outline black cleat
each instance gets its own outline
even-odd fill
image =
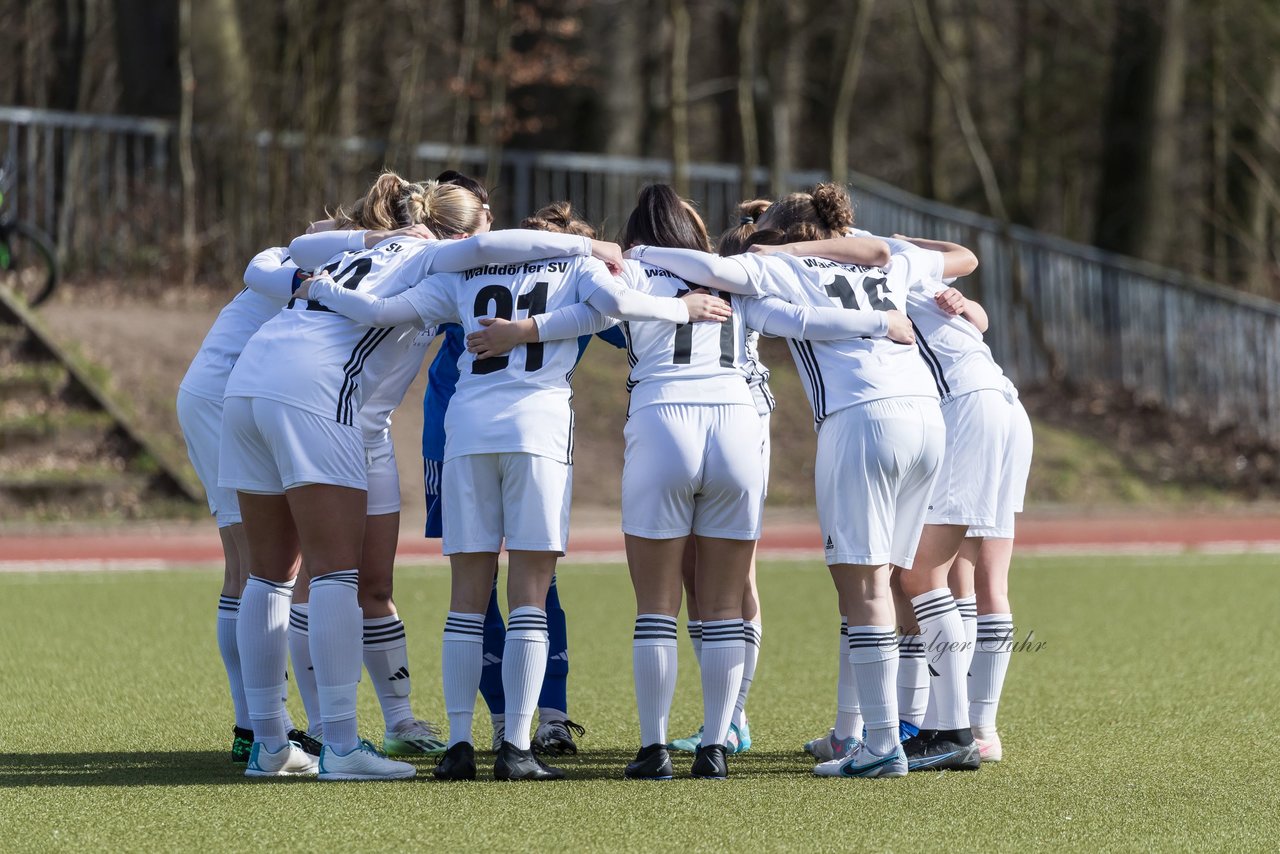
[[[901,744],[907,756],[908,771],[978,770],[981,763],[979,746],[973,739],[971,731],[967,729],[951,730],[924,730]]]
[[[673,768],[668,751],[664,745],[659,743],[640,748],[634,761],[628,764],[624,771],[624,776],[629,779],[652,780],[670,780],[673,776]]]
[[[570,720],[564,719],[540,723],[532,741],[531,749],[538,755],[575,755],[579,752],[573,736],[582,737],[585,733],[585,728]]]
[[[233,742],[231,748],[231,762],[237,764],[247,764],[249,759],[254,737],[253,731],[249,729],[233,726]]]
[[[476,779],[476,768],[473,744],[466,742],[458,742],[447,749],[440,761],[433,771],[434,777],[439,780],[452,781],[472,781]]]
[[[541,781],[562,779],[566,776],[561,769],[548,766],[535,756],[531,750],[521,750],[508,741],[504,741],[497,753],[494,765],[494,779],[501,781],[519,781],[530,780]]]
[[[691,771],[692,777],[704,779],[727,779],[728,773],[726,758],[726,748],[722,745],[715,744],[704,746],[698,746]]]
[[[323,747],[322,742],[309,735],[307,732],[296,729],[288,731],[287,737],[289,741],[297,743],[303,750],[307,754],[315,757],[319,757]]]

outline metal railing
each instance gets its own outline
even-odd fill
[[[859,225],[877,233],[902,232],[954,240],[973,247],[982,264],[967,286],[995,320],[986,338],[1013,381],[1030,386],[1058,378],[1122,388],[1175,414],[1192,416],[1214,428],[1233,426],[1280,446],[1280,305],[1150,265],[920,198],[874,179],[856,174],[851,177]],[[163,270],[180,248],[182,197],[175,128],[171,122],[0,107],[0,153],[17,171],[6,205],[53,236],[69,269],[103,273]],[[397,152],[373,140],[313,141],[296,134],[261,133],[247,142],[201,131],[195,143],[211,157],[235,145],[239,180],[199,185],[200,234],[207,252],[233,269],[261,246],[285,241],[328,203],[353,197],[389,157],[403,174],[424,178],[449,166],[484,175],[488,166],[483,149],[425,142]],[[672,179],[671,162],[600,155],[503,151],[493,205],[499,224],[510,224],[548,200],[569,199],[609,235],[620,229],[641,185]],[[740,193],[740,168],[729,164],[695,164],[690,168],[691,192],[713,232],[731,224]],[[826,177],[820,172],[791,174],[789,184],[804,187]],[[760,194],[766,194],[769,176],[762,168],[754,177]]]

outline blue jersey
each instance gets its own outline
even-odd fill
[[[459,358],[466,350],[463,328],[457,324],[446,324],[439,327],[442,344],[428,371],[428,386],[424,396],[423,459],[439,461],[444,459],[445,437],[444,422],[449,403],[455,391],[459,376],[457,365]],[[597,334],[601,338],[621,350],[627,345],[619,327],[615,326]],[[579,362],[591,339],[591,335],[579,337]]]

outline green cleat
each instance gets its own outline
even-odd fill
[[[730,726],[727,742],[728,753],[733,754],[739,754],[747,752],[750,748],[752,744],[749,726],[749,722],[744,719],[742,727],[732,724]]]
[[[429,721],[411,719],[400,724],[393,730],[386,732],[383,744],[384,752],[389,756],[442,756],[447,747],[446,741],[442,740],[438,728]]]
[[[254,738],[252,730],[238,727],[233,727],[233,742],[231,748],[231,761],[235,764],[247,764],[249,760]]]
[[[685,738],[673,740],[667,744],[667,748],[689,753],[696,753],[701,743],[703,732],[703,726],[700,726],[695,733]]]

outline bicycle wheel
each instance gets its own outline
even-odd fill
[[[31,306],[37,306],[51,296],[57,284],[57,269],[51,242],[38,230],[21,223],[15,223],[10,225],[0,247],[0,285],[21,297]]]

